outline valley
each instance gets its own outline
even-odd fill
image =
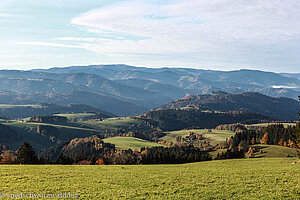
[[[244,1],[174,0],[169,1],[117,0],[64,1],[60,0],[0,0],[0,199],[52,199],[165,200],[300,200],[300,34],[300,0]]]
[[[291,181],[287,182],[291,172],[295,173],[297,181],[298,157],[299,150],[294,136],[298,129],[298,117],[299,103],[296,99],[300,83],[295,76],[248,70],[225,72],[190,69],[160,68],[162,69],[138,68],[122,65],[103,65],[95,66],[55,68],[44,70],[18,71],[0,71],[0,175],[6,180],[1,195],[7,195],[10,191],[26,193],[32,191],[39,193],[46,191],[52,194],[67,191],[82,199],[111,198],[162,198],[166,199],[183,198],[199,199],[204,198],[231,199],[248,198],[283,198],[292,199],[299,195],[297,186]],[[33,156],[20,161],[19,153],[23,147]],[[291,85],[289,89],[277,88],[278,85]],[[31,186],[24,189],[24,185],[29,179]],[[274,177],[279,185],[272,187]],[[33,178],[36,174],[40,174],[39,179]],[[242,187],[233,187],[237,182]],[[91,181],[97,189],[90,187]],[[47,181],[51,173],[51,182]],[[260,83],[260,76],[265,77]],[[25,165],[11,165],[19,163]],[[78,174],[72,177],[71,173]]]

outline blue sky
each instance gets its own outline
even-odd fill
[[[126,64],[138,66],[161,67],[187,67],[224,70],[232,70],[244,68],[280,72],[300,72],[300,2],[296,0],[250,0],[200,0],[161,1],[155,0],[90,0],[86,1],[78,0],[0,0],[0,69],[18,69],[47,68],[57,66],[98,64]]]

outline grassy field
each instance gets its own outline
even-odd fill
[[[38,194],[54,194],[65,193],[78,194],[79,199],[248,199],[300,199],[300,164],[291,164],[296,159],[290,158],[263,158],[255,159],[243,159],[227,160],[175,165],[146,165],[124,166],[72,166],[48,165],[44,166],[40,165],[31,166],[21,165],[4,165],[0,166],[0,175],[1,179],[0,186],[1,190],[0,195],[6,199],[9,194],[27,194],[31,193]]]
[[[209,129],[190,129],[192,130],[184,130],[167,132],[167,135],[159,139],[161,139],[167,141],[174,142],[172,143],[176,142],[176,137],[181,136],[181,137],[184,136],[188,135],[189,132],[193,132],[195,133],[202,134],[204,138],[205,138],[213,144],[214,143],[223,142],[221,141],[226,141],[226,139],[234,135],[234,132],[226,130],[220,130],[210,129],[213,132],[208,132]]]
[[[42,106],[40,105],[16,105],[4,104],[0,104],[0,109],[14,108],[17,107],[27,107],[38,108],[42,108]]]
[[[112,138],[108,138],[104,139],[104,142],[115,144],[115,145],[117,149],[126,150],[126,149],[139,150],[139,152],[141,148],[146,146],[150,147],[157,146],[164,146],[160,144],[147,141],[138,138],[132,137],[110,137]]]
[[[286,147],[282,146],[274,145],[267,145],[260,144],[256,145],[252,145],[253,148],[254,146],[257,151],[262,150],[263,152],[262,154],[258,152],[254,153],[254,157],[258,157],[256,158],[263,157],[285,157],[290,156],[294,157],[297,156],[297,151],[293,148]]]
[[[141,129],[148,130],[151,128],[139,121],[128,117],[125,118],[112,118],[106,121],[92,122],[80,122],[81,124],[89,126],[99,130],[114,130],[122,128],[126,128],[134,126],[139,126]]]
[[[248,127],[255,126],[264,126],[265,127],[271,125],[279,124],[283,124],[285,126],[283,127],[294,126],[297,124],[295,123],[258,123],[260,124],[255,124],[247,125]]]
[[[82,120],[88,119],[96,115],[95,113],[76,113],[72,114],[55,114],[55,116],[59,116],[66,117],[70,120],[75,119],[75,120],[78,119],[84,119]]]

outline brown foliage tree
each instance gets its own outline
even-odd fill
[[[5,150],[4,150],[0,156],[0,163],[3,164],[12,164],[16,162],[16,156],[14,152],[13,151]]]
[[[268,144],[268,132],[267,134],[266,132],[260,141],[261,144]]]

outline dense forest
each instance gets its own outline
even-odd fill
[[[4,144],[9,143],[20,140],[21,138],[22,140],[22,136],[17,132],[10,127],[6,125],[2,124],[0,124],[0,144]]]
[[[294,126],[289,126],[286,128],[281,124],[278,124],[274,125],[270,125],[266,127],[261,127],[256,130],[245,130],[238,132],[233,136],[227,140],[228,146],[229,144],[229,149],[247,150],[249,147],[249,145],[258,144],[279,145],[293,148],[294,146],[293,135],[295,135],[296,127]]]
[[[176,130],[198,128],[200,129],[205,128],[214,128],[219,125],[222,124],[243,123],[247,124],[254,123],[258,123],[264,121],[270,121],[274,120],[273,118],[256,113],[238,111],[226,112],[204,112],[199,110],[171,109],[166,110],[158,110],[149,112],[136,118],[137,119],[151,126],[151,127],[165,131],[169,131]]]

